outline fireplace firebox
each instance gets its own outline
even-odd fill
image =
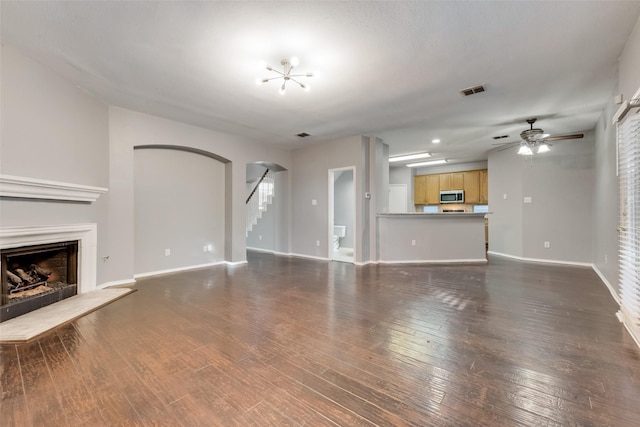
[[[4,321],[57,302],[77,294],[78,260],[78,241],[69,241],[4,249],[0,250],[1,268],[1,289],[0,322]]]

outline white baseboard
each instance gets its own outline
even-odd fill
[[[379,260],[378,263],[383,264],[451,264],[474,263],[487,263],[488,261],[483,258],[478,259],[454,259],[432,260]]]
[[[322,261],[331,261],[331,259],[324,257],[313,256],[304,254],[291,253],[287,255],[289,256],[301,258],[312,259]]]
[[[621,302],[619,297],[611,284],[601,272],[594,263],[592,267],[601,280],[605,285],[609,291],[611,295],[619,306]]]
[[[258,248],[250,247],[245,248],[252,251],[266,253],[283,256],[303,258],[319,260],[324,261],[331,261],[327,258],[309,255],[293,253],[285,253],[272,250]]]
[[[560,260],[542,259],[522,257],[508,254],[501,253],[493,251],[488,251],[488,255],[493,255],[501,257],[509,258],[521,261],[530,262],[552,264],[566,265],[587,267],[592,267],[593,263],[577,262]]]
[[[228,262],[222,261],[218,262],[196,265],[176,268],[156,271],[134,274],[134,279],[144,278],[149,277],[161,275],[169,274],[197,269],[206,268],[218,265],[226,264]]]
[[[258,252],[263,253],[267,253],[276,255],[287,256],[292,256],[292,254],[290,253],[286,253],[273,250],[269,249],[258,248],[252,247],[247,247],[246,249],[250,251]]]
[[[212,265],[216,265],[225,264],[229,266],[235,266],[240,265],[247,264],[247,260],[244,260],[240,261],[224,261],[216,264],[212,264]]]
[[[120,286],[133,285],[137,282],[135,278],[130,278],[132,279],[126,279],[114,281],[106,282],[97,286],[98,289],[102,289],[114,286]]]
[[[636,344],[640,347],[640,327],[633,324],[632,318],[623,306],[620,306],[620,310],[616,314],[618,319],[625,327],[628,331],[631,336],[634,340]]]

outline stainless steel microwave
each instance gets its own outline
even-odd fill
[[[449,190],[447,191],[440,191],[440,203],[464,203],[464,190]]]

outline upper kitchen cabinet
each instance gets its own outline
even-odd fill
[[[414,203],[417,205],[435,205],[440,204],[440,191],[457,190],[464,190],[465,204],[488,204],[488,190],[487,169],[458,172],[426,175],[419,175],[414,177]]]
[[[480,171],[467,171],[463,172],[464,180],[463,178],[464,188],[464,197],[465,203],[470,204],[479,204],[481,199],[480,194]]]
[[[419,205],[429,204],[427,200],[427,175],[419,175],[414,177],[414,204]]]
[[[438,174],[439,178],[439,190],[441,191],[445,191],[452,190],[451,185],[451,174],[449,173]]]
[[[451,186],[450,190],[463,190],[465,185],[464,181],[465,177],[464,173],[460,172],[458,173],[451,173]]]
[[[431,205],[440,203],[440,179],[439,175],[426,175],[426,194],[427,204]]]
[[[488,170],[480,170],[479,172],[480,186],[480,198],[479,203],[482,204],[488,204]]]
[[[454,173],[446,173],[438,174],[439,178],[439,191],[458,190],[464,190],[464,176],[462,172],[456,172]]]

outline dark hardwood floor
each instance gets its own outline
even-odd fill
[[[1,387],[0,426],[200,425],[239,426],[409,425],[424,426],[640,426],[640,350],[615,317],[617,306],[594,272],[588,268],[530,264],[495,258],[487,265],[436,266],[416,265],[376,265],[360,267],[338,262],[323,262],[249,252],[249,265],[213,268],[140,280],[134,293],[28,344],[1,346]]]

